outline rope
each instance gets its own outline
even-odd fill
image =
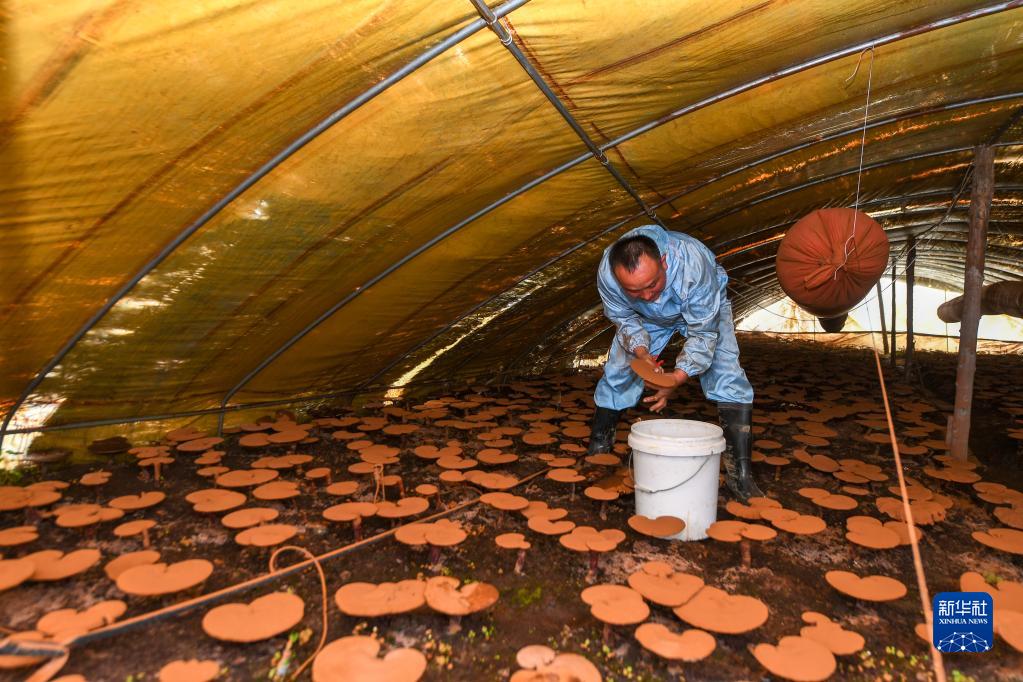
[[[891,446],[893,451],[905,522],[907,526],[911,549],[924,618],[928,632],[933,632],[931,603],[919,546],[918,537],[904,476],[904,472],[884,377],[881,360],[873,334],[871,334],[872,347],[885,410]],[[930,643],[933,666],[937,682],[947,682],[941,653]]]
[[[297,680],[304,669],[309,666],[326,644],[328,632],[328,606],[329,602],[326,577],[319,561],[309,550],[299,546],[285,545],[274,551],[269,560],[269,573],[276,573],[276,559],[282,553],[288,551],[296,551],[306,556],[308,560],[312,561],[320,579],[322,602],[322,628],[320,640],[316,648],[313,652],[294,673],[292,680]]]
[[[843,269],[847,265],[850,254],[850,243],[853,243],[856,235],[856,230],[860,197],[862,173],[864,161],[865,141],[869,113],[872,83],[872,77],[875,47],[871,46],[861,51],[855,68],[852,74],[846,81],[847,87],[857,74],[864,55],[868,50],[870,54],[870,60],[868,68],[868,78],[861,136],[860,154],[857,175],[857,182],[855,195],[853,220],[851,233],[843,246],[844,258],[842,263],[835,270],[832,280],[837,280],[839,270]]]

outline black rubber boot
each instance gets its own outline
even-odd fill
[[[726,451],[722,454],[726,475],[726,482],[729,489],[737,500],[746,504],[750,497],[760,497],[765,496],[753,479],[751,468],[752,435],[751,430],[752,405],[737,403],[718,403],[718,415],[726,443]]]
[[[596,406],[592,422],[587,455],[602,453],[612,453],[615,440],[617,425],[622,411]]]

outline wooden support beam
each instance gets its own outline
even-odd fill
[[[881,332],[883,345],[883,351],[886,356],[889,352],[889,343],[887,333],[887,324],[885,318],[885,309],[883,299],[883,293],[880,280],[876,283],[876,297],[878,302]]]
[[[897,282],[896,273],[896,268],[897,262],[893,258],[891,273],[891,325],[890,366],[893,370],[896,366],[897,346],[897,338],[896,333],[897,329],[896,310],[896,286]]]
[[[993,148],[989,146],[978,146],[975,151],[969,218],[970,230],[968,236],[963,315],[960,332],[954,412],[950,418],[947,436],[951,453],[956,459],[963,461],[967,460],[972,408],[973,386],[976,367],[976,351],[978,330],[981,308],[987,226],[992,198],[994,177],[994,159]]]
[[[915,347],[914,338],[914,299],[915,279],[916,241],[914,234],[908,237],[907,262],[905,274],[907,293],[907,303],[906,310],[907,322],[906,326],[907,334],[904,361],[904,368],[907,378],[912,368]]]

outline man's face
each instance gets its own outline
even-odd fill
[[[628,296],[648,302],[656,300],[664,289],[666,284],[666,261],[664,255],[658,260],[644,254],[639,257],[635,270],[631,272],[622,267],[615,268],[614,273],[618,281]]]

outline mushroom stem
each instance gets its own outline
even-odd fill
[[[148,529],[143,529],[142,531],[143,547],[147,550],[150,546],[150,540],[149,533]]]
[[[160,474],[160,465],[161,464],[157,463],[154,466],[154,473],[155,481],[159,483],[161,479]]]
[[[575,497],[575,490],[576,486],[575,482],[571,483],[570,501],[574,501]]]
[[[601,501],[601,504],[599,514],[599,519],[607,521],[607,509],[608,501]]]
[[[597,552],[590,551],[589,553],[588,572],[586,576],[587,583],[592,583],[596,581],[598,570],[598,564],[599,556]]]
[[[448,634],[455,634],[461,631],[461,620],[462,616],[455,615],[457,616],[451,616],[450,619],[448,629]]]
[[[405,489],[403,481],[399,476],[398,481],[398,487],[400,495],[400,497],[405,497]]]
[[[523,571],[524,562],[526,557],[526,549],[519,549],[516,562],[514,566],[514,573],[517,575],[522,575]]]
[[[747,568],[751,567],[751,542],[745,538],[741,540],[740,545],[743,567]]]
[[[361,517],[356,517],[353,522],[354,536],[355,541],[357,542],[362,540],[362,521]]]
[[[435,569],[438,568],[441,561],[441,551],[440,547],[435,545],[431,545],[430,554],[430,560],[431,568]]]
[[[602,637],[603,642],[609,646],[613,639],[613,631],[610,623],[604,623]]]
[[[775,481],[778,481],[780,478],[781,467],[779,466],[780,467],[776,467]]]

